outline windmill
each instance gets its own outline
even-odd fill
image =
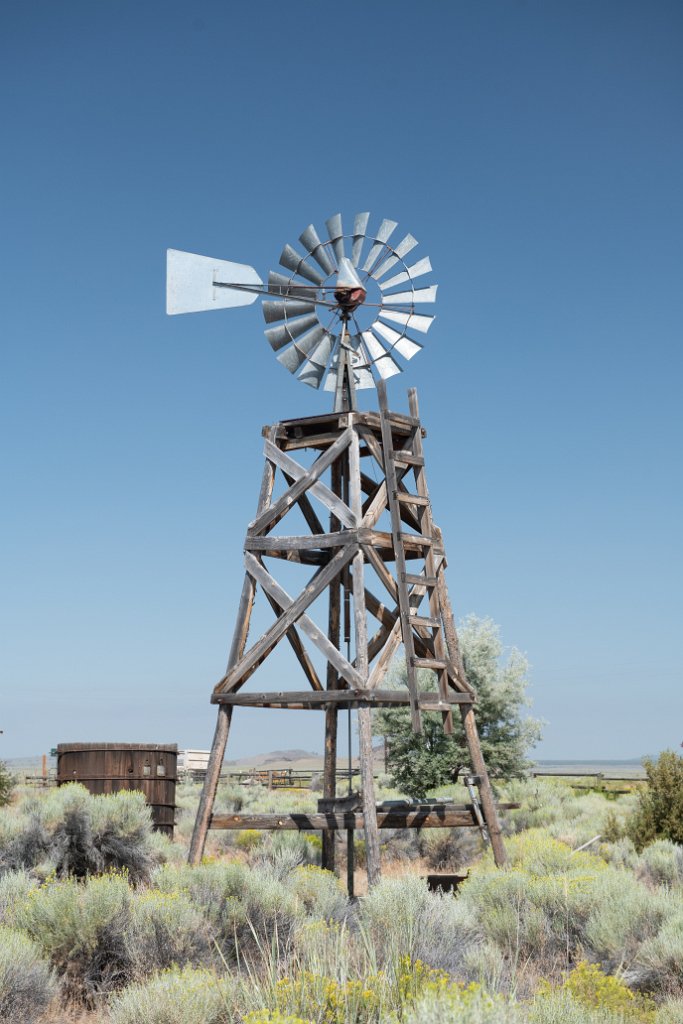
[[[248,527],[244,544],[245,575],[227,668],[210,697],[218,707],[218,718],[190,850],[191,863],[201,858],[209,828],[306,828],[323,830],[323,866],[334,868],[334,831],[365,829],[369,885],[380,877],[378,828],[475,826],[490,840],[497,864],[506,862],[500,824],[475,725],[475,694],[465,674],[445,578],[446,559],[441,533],[434,521],[428,490],[417,392],[409,389],[409,416],[389,411],[386,384],[421,348],[435,317],[424,309],[435,302],[437,286],[421,282],[432,270],[429,257],[408,261],[418,243],[410,233],[393,242],[397,222],[383,219],[375,235],[368,232],[370,214],[356,214],[351,232],[345,235],[340,213],[327,220],[325,241],[311,224],[299,235],[300,250],[287,243],[266,284],[251,266],[174,250],[167,251],[167,313],[172,314],[235,307],[262,300],[266,337],[279,362],[303,383],[333,394],[333,412],[282,421],[264,429],[264,468],[256,516]],[[325,717],[325,757],[322,800],[315,815],[214,815],[214,802],[234,709],[240,706],[323,710]],[[422,711],[440,711],[445,731],[452,732],[454,708],[460,713],[479,799],[469,782],[472,804],[376,805],[372,769],[371,708],[408,705],[414,731],[420,732]],[[362,790],[358,805],[336,793],[337,721],[340,710],[358,708],[359,755]],[[306,690],[251,693],[244,685],[285,637],[309,685]],[[248,633],[257,588],[264,592],[276,621],[248,647]],[[292,597],[276,578],[278,559],[314,570],[298,595]],[[408,690],[386,689],[386,673],[401,644],[405,650]],[[377,388],[379,411],[358,411],[357,391]],[[437,683],[431,692],[418,687],[417,670],[430,669]],[[303,637],[321,654],[326,670],[322,680]],[[322,629],[308,613],[326,604],[327,627]],[[309,532],[286,532],[295,510]],[[370,574],[382,592],[380,597],[370,588]],[[276,497],[276,480],[285,490]]]

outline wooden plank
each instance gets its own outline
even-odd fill
[[[292,625],[286,634],[288,640],[312,688],[316,691],[322,691],[323,687],[318,676],[314,666],[308,654],[294,625]],[[284,610],[270,593],[266,592],[266,597],[277,616],[282,614]]]
[[[315,643],[320,634],[309,618],[305,629],[306,618],[302,613],[319,596],[329,583],[353,557],[354,549],[351,545],[338,551],[329,562],[316,573],[296,600],[292,601],[288,594],[277,586],[270,591],[283,607],[289,602],[286,611],[217,684],[213,693],[229,691],[242,685],[285,634],[290,625],[299,622],[301,627]],[[249,574],[263,584],[263,579],[272,580],[267,571],[250,552],[245,552],[245,566]],[[357,686],[357,672],[342,658],[350,682]]]
[[[303,514],[309,528],[313,534],[324,534],[324,528],[313,507],[308,498],[306,493],[302,493],[299,497],[297,502]],[[283,471],[283,475],[289,487],[296,482],[295,478],[291,476],[287,473]]]
[[[332,705],[325,709],[325,730],[323,780],[323,798],[332,799],[336,798],[338,723],[338,715],[336,706]],[[340,650],[341,606],[341,577],[338,576],[329,583],[328,628],[328,640],[335,649]],[[333,832],[325,830],[322,836],[321,862],[324,869],[335,871],[335,837]],[[338,459],[332,464],[330,475],[331,489],[335,495],[341,495],[342,487],[342,459]],[[333,663],[328,660],[326,685],[328,691],[336,690],[340,684],[340,677]],[[341,524],[334,514],[330,514],[330,532],[334,533],[340,530]]]
[[[253,707],[276,707],[284,709],[324,709],[330,706],[341,708],[352,707],[385,707],[410,705],[410,697],[407,690],[394,690],[372,689],[366,684],[363,688],[350,688],[330,690],[279,691],[261,692],[242,691],[216,694],[213,699],[214,703],[223,705]],[[467,704],[472,702],[471,695],[450,691],[444,699],[438,692],[422,691],[418,694],[419,706],[434,710],[456,704]]]
[[[439,619],[432,617],[416,615],[411,615],[411,622],[413,626],[423,626],[431,629],[440,628],[441,623]]]
[[[453,612],[443,568],[437,574],[437,587],[446,643],[450,659],[455,668],[455,673],[454,685],[465,692],[474,693],[474,689],[468,681],[461,653]],[[441,530],[435,524],[434,529],[435,544],[443,551],[443,539]]]
[[[346,829],[357,830],[365,829],[364,813],[347,811],[343,812],[295,813],[229,814],[213,815],[210,825],[212,829],[235,830],[342,830]],[[434,828],[479,827],[474,812],[468,808],[436,810],[431,809],[376,811],[377,828]]]
[[[474,772],[479,778],[478,788],[480,794],[482,810],[486,823],[495,862],[498,867],[502,867],[508,862],[495,800],[482,753],[472,705],[463,705],[460,709],[461,718]]]
[[[311,619],[300,610],[295,618],[302,631],[313,641],[329,662],[333,663],[338,672],[351,686],[362,686],[362,677]],[[248,553],[244,555],[249,570],[265,590],[273,595],[285,610],[285,615],[289,615],[292,609],[306,593],[311,584],[296,601],[278,584],[261,563]],[[344,555],[343,561],[338,563],[343,568],[348,562],[353,554],[354,549],[350,547],[337,552],[336,559]],[[316,584],[317,593],[313,593],[312,601],[324,588]],[[339,572],[338,568],[332,578]]]
[[[420,432],[416,432],[414,443],[414,454],[422,459],[422,465],[415,465],[413,469],[417,493],[425,503],[423,509],[418,509],[421,525],[421,532],[430,537],[434,537],[433,520],[424,466],[422,439]],[[439,690],[443,698],[448,692],[451,679],[454,673],[453,666],[448,662],[447,651],[442,631],[440,627],[434,634],[434,652],[436,660],[443,660],[446,664],[438,673]],[[431,617],[440,622],[442,617],[438,592],[436,588],[431,588],[428,597]],[[430,546],[425,555],[425,574],[433,577],[438,575],[438,566],[433,546]],[[411,415],[419,419],[419,408],[416,388],[410,388],[409,393],[409,404]],[[443,717],[444,730],[448,734],[453,734],[453,718],[450,709]]]
[[[447,668],[447,663],[445,659],[427,658],[423,658],[413,657],[412,661],[414,668],[430,669],[435,671],[444,670]]]
[[[418,495],[414,495],[407,492],[399,490],[396,495],[397,500],[402,503],[425,507],[430,505],[429,498]]]
[[[333,512],[341,522],[350,527],[355,526],[359,520],[353,514],[347,505],[324,484],[318,480],[310,485],[307,490],[325,505],[329,512]],[[266,457],[277,465],[288,478],[300,481],[308,477],[309,472],[293,459],[267,440],[264,445]]]
[[[424,466],[424,457],[409,452],[392,450],[392,454],[391,458],[393,463],[408,466]]]
[[[425,574],[416,574],[406,573],[404,576],[406,583],[412,585],[422,585],[427,589],[432,588],[437,585],[437,576],[429,576]]]
[[[231,724],[232,708],[225,706],[218,709],[217,721],[194,825],[188,856],[189,863],[195,865],[200,863],[204,851],[209,823],[213,808]],[[252,576],[245,574],[232,642],[228,658],[227,671],[231,669],[241,657],[246,645],[255,595],[255,585]],[[263,471],[257,509],[257,515],[269,505],[273,490],[275,470],[273,464],[266,459]],[[273,441],[276,427],[269,430],[269,439]]]
[[[374,788],[371,714],[368,707],[361,705],[358,710],[359,759],[361,775],[363,812],[366,849],[366,865],[368,885],[370,890],[379,883],[381,876],[380,854],[376,812],[376,801]],[[356,667],[363,681],[367,684],[368,669],[367,621],[364,580],[364,554],[359,546],[353,560],[353,589]],[[361,500],[359,440],[356,432],[348,448],[350,505],[358,523],[361,518]]]
[[[417,683],[413,661],[414,656],[413,635],[409,620],[410,616],[410,607],[409,594],[404,578],[406,570],[399,506],[395,498],[398,489],[398,485],[393,453],[393,442],[389,416],[386,386],[383,380],[378,380],[377,384],[380,412],[380,421],[386,471],[386,480],[392,528],[392,539],[395,555],[398,578],[398,602],[400,611],[401,633],[406,652],[407,680],[411,701],[411,719],[413,730],[419,733],[422,729],[419,707]]]
[[[366,606],[368,610],[375,618],[386,626],[389,630],[393,627],[396,617],[396,612],[391,610],[376,598],[374,594],[366,588],[365,595]]]
[[[244,551],[266,552],[271,551],[277,552],[311,550],[324,549],[344,546],[357,541],[357,531],[345,530],[332,533],[325,533],[314,535],[274,536],[270,534],[263,536],[247,536],[244,545]]]
[[[312,486],[335,460],[348,446],[353,435],[351,428],[347,428],[328,449],[321,454],[310,469],[275,502],[252,522],[249,527],[249,533],[253,535],[262,534],[275,526],[297,500],[299,496]],[[349,522],[344,525],[353,526],[357,524]]]

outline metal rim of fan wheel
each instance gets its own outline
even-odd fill
[[[313,223],[298,236],[304,253],[286,244],[278,262],[290,275],[271,270],[268,279],[268,292],[282,297],[263,301],[263,313],[267,324],[266,337],[281,363],[301,381],[317,389],[325,379],[323,390],[336,390],[341,346],[345,346],[356,389],[375,387],[376,376],[384,380],[404,370],[400,360],[410,360],[424,345],[408,334],[409,329],[426,335],[435,316],[416,312],[416,306],[435,302],[437,285],[415,286],[415,280],[433,271],[428,256],[408,265],[406,258],[419,244],[410,233],[395,245],[390,240],[399,224],[384,218],[375,234],[368,233],[369,213],[356,214],[351,233],[344,234],[340,213],[326,220],[327,240],[321,240]],[[375,320],[364,330],[358,325],[355,310],[333,301],[345,291],[358,297],[357,308],[365,305],[365,284],[370,277],[377,284],[381,299],[376,305]]]

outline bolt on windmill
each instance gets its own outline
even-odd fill
[[[244,546],[244,579],[226,672],[212,690],[218,718],[190,850],[190,862],[200,861],[209,829],[310,829],[323,831],[323,866],[334,870],[336,831],[364,829],[369,886],[380,878],[379,828],[479,826],[500,866],[506,859],[497,810],[481,751],[475,719],[476,696],[465,674],[446,582],[446,561],[441,532],[436,526],[429,497],[417,392],[409,389],[409,416],[389,411],[386,384],[424,346],[408,332],[426,335],[435,317],[418,309],[435,302],[437,285],[415,285],[433,269],[427,256],[411,264],[405,260],[418,244],[410,233],[394,245],[395,222],[383,219],[375,236],[368,231],[369,213],[355,215],[352,233],[344,234],[340,213],[327,220],[324,242],[312,224],[298,237],[304,252],[286,244],[278,261],[286,273],[271,271],[265,285],[253,267],[175,250],[168,250],[167,313],[175,314],[241,306],[262,297],[267,339],[280,362],[303,383],[333,394],[333,412],[281,421],[264,429],[264,469],[255,518],[248,526]],[[320,710],[324,713],[325,743],[323,794],[316,814],[214,814],[214,802],[235,707]],[[454,709],[460,716],[471,759],[470,803],[375,804],[370,720],[372,707],[408,706],[414,731],[420,732],[423,711],[441,712],[445,732],[452,732]],[[357,708],[361,791],[357,798],[336,794],[338,713]],[[291,646],[307,686],[299,691],[255,692],[245,684],[284,639]],[[250,642],[249,630],[256,593],[260,587],[275,618],[264,634]],[[306,576],[299,593],[290,594],[277,579],[280,560],[299,565]],[[401,645],[405,652],[408,689],[386,688],[387,673]],[[358,411],[357,390],[377,388],[378,411]],[[431,691],[418,686],[417,670],[430,669],[435,683]]]

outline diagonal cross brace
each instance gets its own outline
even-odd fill
[[[260,535],[273,528],[297,501],[299,496],[315,484],[326,470],[349,445],[354,435],[353,428],[347,427],[337,440],[318,457],[309,470],[280,496],[281,497],[259,515],[250,525],[248,531],[250,535]],[[353,526],[357,525],[354,518]]]
[[[346,526],[352,528],[357,526],[356,517],[347,504],[328,487],[319,480],[309,485],[310,493],[314,495],[318,500]],[[309,472],[292,458],[267,439],[264,446],[264,454],[267,459],[279,466],[283,473],[297,482],[306,478]]]
[[[234,666],[218,683],[214,689],[214,693],[224,692],[236,689],[250,676],[292,626],[300,620],[305,610],[352,559],[357,549],[353,544],[339,550],[327,564],[317,571],[297,599],[293,601],[282,591],[280,595],[290,602],[287,608],[270,628],[237,662]],[[253,578],[265,571],[255,557],[248,552],[245,555],[245,566],[250,576],[254,573]],[[361,685],[362,681],[354,681],[354,685]]]

